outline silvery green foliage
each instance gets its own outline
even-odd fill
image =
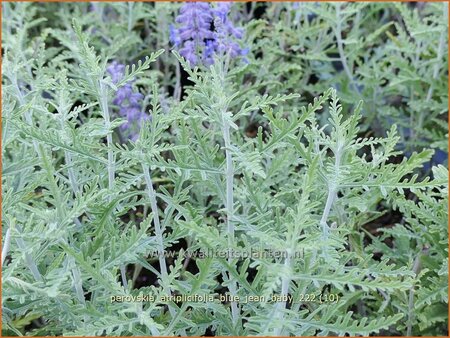
[[[4,335],[130,335],[137,336],[205,335],[443,335],[447,335],[448,247],[448,171],[444,164],[432,165],[434,150],[447,151],[447,89],[447,8],[441,3],[419,5],[358,3],[266,3],[233,4],[229,14],[245,29],[244,44],[249,47],[247,62],[219,55],[212,66],[193,67],[175,50],[170,53],[169,28],[179,13],[180,3],[101,3],[58,4],[3,3],[2,116],[2,325]],[[127,122],[112,103],[118,90],[126,85],[143,95],[142,106],[148,115],[135,139],[124,138],[120,128]],[[236,296],[242,301],[177,302],[161,300],[168,295]],[[283,253],[271,256],[229,257],[223,255],[190,257],[186,253],[248,252],[252,250]],[[112,79],[107,67],[114,61],[129,65],[118,82]],[[297,301],[243,301],[252,295],[271,300],[271,295],[291,297]],[[155,300],[111,302],[111,297],[135,297],[152,295]],[[333,294],[340,298],[336,301],[324,301]]]

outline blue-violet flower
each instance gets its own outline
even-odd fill
[[[149,119],[149,115],[145,114],[142,110],[141,104],[144,96],[141,93],[133,91],[132,82],[130,81],[118,89],[115,97],[113,100],[113,104],[119,106],[119,115],[127,118],[127,122],[120,126],[120,130],[126,133],[129,139],[136,140],[139,134],[139,129],[144,121]],[[114,61],[106,68],[111,77],[113,83],[118,83],[123,78],[125,71],[125,65],[121,64],[116,61]]]
[[[225,54],[229,53],[230,57],[234,58],[248,54],[248,49],[242,49],[236,41],[242,39],[244,33],[242,28],[238,28],[234,27],[233,23],[229,20],[228,15],[232,5],[228,3],[220,2],[213,11],[215,18],[214,24],[215,26],[215,39],[217,42],[217,46],[216,48],[217,52]]]
[[[193,66],[202,63],[206,65],[211,65],[214,61],[213,56],[216,54],[224,54],[229,53],[230,57],[234,58],[247,53],[247,49],[242,49],[236,41],[242,38],[243,34],[243,30],[235,27],[228,17],[231,6],[229,3],[220,3],[213,9],[209,3],[197,2],[188,2],[181,7],[180,13],[176,19],[176,23],[180,25],[177,29],[174,25],[170,25],[170,40],[173,45],[178,48],[181,55]]]

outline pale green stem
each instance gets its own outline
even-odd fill
[[[65,162],[68,167],[68,174],[69,180],[72,190],[75,195],[78,191],[78,185],[75,173],[72,166],[73,162],[72,159],[72,155],[69,151],[64,151],[65,161]],[[61,113],[60,118],[60,122],[61,130],[64,130],[64,118],[62,114],[63,110],[66,114],[66,111],[62,106],[60,103],[59,110]],[[82,225],[79,219],[75,217],[74,222],[77,226],[81,228],[83,226]]]
[[[226,196],[225,207],[227,214],[226,218],[228,243],[230,251],[234,248],[234,225],[232,220],[234,211],[233,191],[234,171],[232,155],[230,149],[231,149],[230,130],[229,132],[230,126],[227,120],[223,117],[223,135],[225,147],[226,159]],[[233,301],[231,304],[233,323],[236,325],[238,321],[239,313],[239,309],[237,303]],[[230,285],[229,289],[232,296],[236,296],[237,290],[237,284],[233,277],[229,273]],[[229,255],[228,262],[232,263],[232,255]]]
[[[282,301],[284,302],[279,302],[276,306],[276,311],[274,315],[275,319],[281,321],[282,321],[284,317],[284,313],[282,312],[286,307],[286,301]],[[282,278],[281,292],[280,296],[287,296],[289,292],[289,287],[291,280],[290,276],[287,276]],[[290,275],[291,265],[291,259],[290,250],[287,250],[286,255],[286,257],[284,263],[285,268],[289,271],[289,275]],[[274,331],[274,335],[279,337],[282,332],[282,328],[278,326]]]
[[[78,186],[76,178],[74,171],[72,167],[72,155],[67,151],[64,152],[65,156],[65,160],[68,167],[68,171],[69,181],[73,192],[75,195],[78,191]],[[74,222],[78,227],[82,227],[82,223],[80,221],[77,217],[74,217]]]
[[[107,137],[108,159],[108,186],[111,193],[114,187],[115,167],[115,163],[113,151],[112,146],[113,146],[112,141],[112,135],[110,117],[108,103],[108,96],[107,89],[104,83],[100,79],[99,84],[99,99],[103,115],[105,122],[105,128],[107,132]],[[110,193],[109,198],[110,202],[113,196]]]
[[[6,232],[5,238],[2,250],[2,255],[1,260],[2,266],[3,264],[5,259],[9,252],[10,247],[11,235],[11,230],[9,227]]]
[[[126,276],[126,267],[123,263],[120,267],[120,271],[123,284],[124,288],[124,289],[128,289],[128,282]]]
[[[85,305],[85,301],[84,292],[82,286],[82,280],[80,271],[76,265],[75,260],[72,256],[68,256],[68,260],[70,265],[71,265],[72,276],[76,294],[78,299],[81,304]]]
[[[112,190],[114,189],[115,169],[115,161],[112,146],[113,148],[112,135],[111,124],[108,103],[108,91],[105,85],[101,79],[99,82],[99,99],[105,123],[105,128],[107,132],[107,138],[108,160],[108,186],[110,193],[108,197],[109,201],[111,201],[113,197]],[[125,289],[127,289],[128,285],[126,277],[126,272],[125,265],[121,264],[120,269],[122,278],[122,282]]]
[[[333,205],[337,197],[338,183],[336,182],[339,176],[341,160],[343,153],[343,146],[339,140],[337,146],[335,153],[334,176],[328,183],[328,193],[325,207],[320,222],[322,229],[324,240],[328,239],[329,229],[327,222],[329,215]]]
[[[9,116],[5,116],[4,118],[5,122],[4,127],[2,131],[2,143],[3,147],[4,147],[7,137],[9,126]]]
[[[329,234],[329,227],[327,223],[327,220],[333,204],[336,197],[336,190],[335,186],[332,182],[328,182],[328,193],[325,207],[320,222],[322,229],[324,239],[327,239]]]
[[[412,285],[409,291],[408,308],[408,312],[407,331],[406,336],[411,336],[412,334],[412,328],[414,317],[414,297],[415,287],[416,286]],[[412,270],[416,277],[420,270],[420,261],[423,254],[427,252],[428,251],[422,250],[417,254],[417,255],[414,261]]]
[[[23,94],[20,89],[16,78],[14,76],[13,83],[14,85],[16,90],[20,105],[23,106],[25,105],[25,100]],[[31,126],[32,126],[32,112],[29,110],[27,110],[24,115],[25,117],[26,122]],[[33,140],[33,145],[37,154],[38,152],[39,154],[37,142],[34,138]]]
[[[335,155],[334,174],[332,178],[328,182],[328,191],[327,198],[323,213],[320,222],[322,229],[322,235],[323,239],[322,248],[323,256],[325,260],[328,260],[328,250],[326,241],[328,240],[330,227],[327,222],[332,208],[334,203],[337,198],[338,184],[337,179],[338,181],[341,160],[343,149],[343,145],[338,140],[337,147],[334,153]]]
[[[74,172],[72,165],[73,164],[72,157],[72,156],[69,151],[65,151],[65,160],[68,167],[68,171],[69,181],[71,185],[73,193],[76,194],[78,191],[78,186],[75,173]]]
[[[131,32],[132,28],[132,22],[133,2],[128,2],[128,32]]]
[[[336,4],[336,21],[335,34],[337,42],[338,50],[340,57],[341,62],[343,66],[345,72],[348,77],[353,88],[353,89],[359,93],[359,90],[355,84],[354,79],[352,75],[352,73],[348,65],[347,59],[344,51],[342,37],[342,29],[341,25],[342,23],[341,12],[341,8],[339,3]]]
[[[180,65],[178,61],[176,64],[176,80],[174,92],[174,96],[177,102],[179,102],[181,98],[181,76]]]
[[[159,262],[161,273],[162,278],[164,281],[168,274],[167,271],[167,267],[164,255],[164,249],[163,234],[161,229],[159,216],[156,198],[156,194],[154,190],[149,168],[147,164],[142,163],[142,167],[144,176],[146,183],[148,196],[150,201],[150,204],[153,215],[153,221],[155,229],[155,234],[157,242],[158,254]]]
[[[142,162],[142,168],[146,184],[147,189],[147,193],[150,201],[150,205],[153,215],[153,221],[155,229],[155,234],[157,243],[158,255],[159,262],[161,274],[162,284],[165,285],[166,280],[167,282],[168,272],[164,252],[164,248],[163,233],[161,228],[160,221],[157,204],[156,195],[153,187],[153,183],[151,177],[150,169],[148,165]],[[174,318],[176,314],[174,309],[169,305],[169,311]],[[171,295],[171,291],[169,287],[165,287],[167,295]]]

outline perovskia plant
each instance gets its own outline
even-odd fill
[[[442,3],[407,4],[345,3],[128,3],[3,3],[2,38],[2,334],[9,336],[31,335],[122,336],[290,336],[447,335],[448,318],[448,193],[447,144],[447,5]]]

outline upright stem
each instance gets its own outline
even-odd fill
[[[113,155],[113,151],[111,147],[112,143],[112,135],[110,132],[107,136],[108,154],[108,182],[109,190],[111,191],[114,187],[115,166],[114,158]],[[109,197],[110,201],[112,199],[112,195],[110,195]]]
[[[337,192],[337,188],[338,188],[336,180],[338,179],[341,161],[343,150],[343,146],[339,140],[335,152],[334,176],[334,180],[328,182],[328,193],[325,207],[320,222],[323,232],[323,236],[325,240],[328,238],[329,231],[329,227],[327,223],[328,217],[334,202],[336,198]]]
[[[154,190],[149,168],[147,164],[142,163],[142,167],[145,180],[146,181],[147,191],[150,202],[151,209],[153,214],[153,221],[155,228],[155,234],[157,242],[158,254],[160,268],[163,281],[167,276],[167,267],[164,255],[164,246],[162,229],[161,228],[157,205],[156,194]]]
[[[232,155],[230,151],[231,146],[230,133],[230,126],[227,120],[223,117],[223,135],[225,147],[226,161],[226,197],[225,206],[227,214],[226,218],[227,228],[228,246],[231,251],[234,247],[234,225],[232,220],[233,216],[233,192],[234,170]],[[236,302],[232,301],[231,304],[233,323],[236,324],[238,320],[239,314],[239,310]],[[236,294],[237,290],[237,284],[232,277],[229,273],[230,285],[229,289],[233,299]],[[228,262],[231,263],[232,261],[232,255],[230,254],[228,258]]]
[[[132,18],[133,6],[133,2],[129,1],[131,2],[126,3],[128,4],[128,32],[131,32],[132,28]]]
[[[111,125],[108,104],[108,98],[107,89],[104,84],[100,79],[99,86],[100,90],[99,91],[99,99],[103,115],[105,122],[105,128],[107,131],[107,137],[108,159],[108,185],[110,192],[114,187],[115,167],[115,163],[112,146],[112,132],[110,129]],[[109,194],[109,200],[111,201],[113,195]]]
[[[226,160],[226,201],[225,206],[227,210],[227,222],[228,242],[230,246],[234,244],[234,225],[231,219],[233,216],[233,203],[234,205],[233,196],[233,187],[234,169],[232,157],[231,153],[229,150],[231,145],[230,140],[229,125],[225,122],[223,131],[225,144]]]
[[[321,218],[320,223],[322,230],[323,243],[321,244],[323,256],[325,260],[329,260],[328,251],[326,240],[327,242],[329,235],[329,226],[327,222],[330,212],[337,197],[338,186],[338,182],[337,182],[339,175],[342,153],[343,153],[343,144],[338,140],[336,148],[334,152],[335,157],[334,172],[334,177],[328,181],[328,193],[326,202],[323,213]]]
[[[324,239],[327,239],[329,234],[329,227],[327,223],[327,220],[336,196],[336,189],[334,183],[329,182],[328,185],[328,193],[325,207],[320,222],[322,229]]]
[[[75,172],[72,165],[73,163],[72,159],[72,154],[68,151],[64,151],[65,161],[68,168],[68,175],[70,184],[75,197],[79,189]],[[61,130],[65,131],[65,120],[68,113],[67,106],[60,100],[58,110],[60,113],[60,124]],[[80,228],[83,226],[79,219],[76,216],[73,220],[76,225]]]
[[[291,277],[283,277],[282,280],[281,290],[281,294],[280,295],[284,297],[285,295],[286,297],[289,292],[289,286],[291,281]],[[286,301],[282,301],[284,302],[279,302],[276,307],[276,311],[275,316],[278,320],[283,320],[284,315],[282,311],[286,308]],[[286,257],[284,263],[285,268],[290,271],[291,267],[291,255],[289,250],[287,250],[286,255]],[[277,327],[274,332],[274,336],[278,336],[282,333],[282,328],[278,327]]]
[[[40,158],[42,162],[42,165],[46,172],[48,181],[50,186],[50,190],[55,200],[55,207],[59,222],[63,222],[65,215],[63,208],[62,209],[63,204],[63,200],[61,195],[61,191],[54,176],[54,168],[51,162],[51,158],[49,158],[44,150],[43,144],[38,144],[38,153]]]
[[[113,196],[112,191],[114,187],[115,169],[115,161],[112,146],[112,134],[110,118],[108,103],[108,92],[106,87],[101,79],[99,82],[99,99],[103,115],[105,122],[105,128],[107,131],[107,138],[108,160],[108,187],[110,192],[108,198],[110,202]],[[122,280],[122,283],[125,289],[127,289],[128,285],[126,277],[126,272],[125,265],[121,264],[120,268]]]
[[[21,106],[25,106],[25,99],[23,94],[20,88],[16,77],[14,75],[13,83],[15,87],[18,99]],[[24,114],[26,122],[31,126],[32,126],[32,112],[31,110],[27,110]],[[33,145],[37,154],[38,152],[39,154],[37,141],[33,138]]]
[[[415,287],[416,286],[412,285],[409,291],[408,308],[407,334],[406,332],[407,337],[412,335],[412,326],[414,318],[414,297]],[[420,261],[422,257],[422,255],[427,254],[428,250],[424,249],[417,254],[417,255],[414,261],[412,270],[416,276],[416,277],[420,270]]]
[[[161,278],[163,282],[167,279],[168,275],[166,262],[164,252],[163,232],[161,227],[160,222],[157,205],[156,194],[153,187],[150,170],[147,164],[142,163],[142,168],[147,187],[147,191],[150,202],[151,209],[153,214],[153,221],[155,228],[155,234],[157,242],[158,256],[161,274]],[[175,310],[169,305],[169,311],[174,319],[176,314]],[[165,287],[167,295],[171,295],[171,291],[169,287]]]
[[[85,301],[84,292],[82,286],[82,280],[81,273],[79,269],[76,265],[76,263],[74,257],[70,256],[69,255],[68,260],[68,261],[71,266],[72,275],[75,291],[78,299],[81,304],[85,305]]]
[[[5,238],[2,250],[1,264],[3,265],[5,259],[9,252],[11,237],[11,230],[9,227],[6,232]]]
[[[68,167],[68,171],[69,181],[73,192],[75,195],[78,191],[78,185],[77,181],[76,176],[72,167],[72,156],[70,152],[66,151],[64,152],[65,156],[65,161]],[[77,226],[81,228],[82,227],[82,223],[80,221],[77,217],[74,217],[74,222]]]
[[[78,185],[75,173],[72,166],[72,155],[69,151],[64,151],[65,161],[65,162],[68,167],[68,173],[69,181],[73,192],[75,195],[78,191]],[[64,118],[61,114],[60,121],[61,130],[64,130]],[[59,108],[61,112],[62,111],[61,104]]]
[[[69,181],[71,185],[72,189],[75,195],[78,191],[78,186],[76,178],[74,171],[72,167],[72,156],[69,151],[65,151],[65,155],[66,163],[68,167],[68,171]]]
[[[174,92],[174,96],[177,102],[179,102],[181,98],[181,76],[180,65],[178,61],[176,64],[176,82]]]
[[[336,22],[337,22],[335,30],[335,34],[337,42],[338,50],[342,65],[347,75],[354,90],[358,92],[359,94],[359,90],[355,84],[352,74],[348,65],[346,56],[344,51],[342,37],[342,30],[341,23],[342,25],[341,10],[341,6],[338,2],[336,5]]]

